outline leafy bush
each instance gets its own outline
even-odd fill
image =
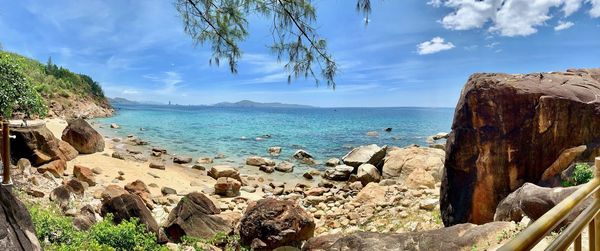
[[[587,183],[588,182],[592,179],[594,178],[593,170],[592,169],[589,164],[585,163],[577,163],[573,172],[571,179],[566,181],[563,181],[562,185],[566,187],[571,186],[575,186]]]
[[[5,54],[0,54],[0,115],[6,118],[10,118],[14,112],[22,112],[29,116],[35,115],[44,116],[46,115],[47,109],[41,97],[30,82],[17,63],[11,60],[11,58]]]
[[[147,232],[143,224],[139,224],[138,219],[134,218],[130,220],[126,220],[117,225],[112,222],[112,216],[109,215],[103,220],[92,226],[89,231],[80,231],[75,228],[73,224],[72,218],[61,215],[56,208],[43,208],[38,205],[32,205],[29,209],[38,238],[41,242],[49,244],[44,247],[46,250],[67,251],[75,251],[84,250],[99,251],[142,250],[157,251],[168,250],[167,248],[156,243],[156,236],[152,233]]]

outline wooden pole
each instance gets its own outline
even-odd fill
[[[6,185],[10,184],[10,142],[9,125],[8,121],[7,121],[2,120],[2,155],[3,169],[3,173],[2,178],[3,176],[2,184]]]

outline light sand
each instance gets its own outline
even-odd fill
[[[90,168],[101,168],[103,172],[95,177],[98,184],[90,189],[91,192],[109,185],[114,184],[121,186],[136,180],[141,180],[147,185],[154,183],[158,185],[158,188],[153,187],[149,187],[152,195],[156,196],[161,194],[160,189],[165,186],[175,189],[179,195],[183,195],[195,191],[199,192],[207,188],[214,187],[216,181],[205,174],[205,171],[201,171],[178,165],[167,165],[165,170],[151,169],[149,166],[150,161],[145,162],[141,162],[130,160],[123,160],[110,157],[114,150],[114,144],[112,140],[105,138],[105,151],[86,155],[81,154],[75,159],[69,162],[66,173],[71,174],[74,165],[81,165]],[[258,167],[251,167],[247,166],[239,171],[244,175],[251,175],[264,178],[264,183],[257,180],[249,181],[250,184],[257,184],[261,186],[275,180],[280,182],[285,181],[288,187],[293,186],[297,183],[314,184],[318,181],[307,181],[297,174],[282,173],[276,172],[272,174],[267,174],[258,170]],[[46,119],[46,127],[58,138],[60,138],[64,129],[67,125],[66,121],[59,119]],[[259,186],[254,194],[241,191],[240,196],[253,200],[257,200],[262,198],[264,194]],[[119,176],[118,171],[123,171],[125,180],[114,183],[113,181]],[[199,186],[191,186],[192,180],[201,185]],[[150,173],[160,176],[156,179],[148,173]]]

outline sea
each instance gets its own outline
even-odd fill
[[[440,132],[450,132],[454,108],[393,107],[389,108],[277,108],[190,106],[171,105],[117,105],[115,117],[100,118],[93,121],[103,134],[112,137],[124,137],[134,135],[148,142],[152,145],[167,149],[169,153],[196,158],[223,155],[230,159],[241,161],[250,155],[268,156],[267,148],[275,146],[283,147],[279,159],[290,158],[296,150],[302,149],[312,154],[316,160],[323,162],[332,157],[340,158],[354,147],[371,144],[394,146],[404,146],[414,144],[425,146],[427,137]],[[111,122],[119,125],[120,129],[110,129]],[[392,128],[389,133],[385,128]],[[370,132],[377,132],[375,137]]]

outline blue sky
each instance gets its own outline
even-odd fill
[[[89,75],[101,83],[107,95],[145,101],[172,102],[182,104],[209,104],[246,99],[263,102],[282,102],[332,107],[357,106],[403,106],[454,107],[462,87],[473,72],[500,72],[517,73],[559,71],[567,69],[600,67],[600,0],[373,0],[373,10],[368,27],[363,24],[364,17],[354,10],[355,0],[316,0],[318,19],[316,25],[321,35],[328,40],[329,50],[340,65],[335,91],[323,86],[316,86],[312,79],[298,79],[287,85],[287,74],[267,47],[271,41],[268,20],[258,17],[250,18],[250,37],[241,45],[244,52],[237,75],[230,74],[226,66],[209,66],[210,46],[195,45],[183,31],[181,20],[171,0],[48,1],[24,0],[20,1],[0,0],[0,42],[5,50],[16,52],[45,62],[50,55],[54,62],[75,71]]]

